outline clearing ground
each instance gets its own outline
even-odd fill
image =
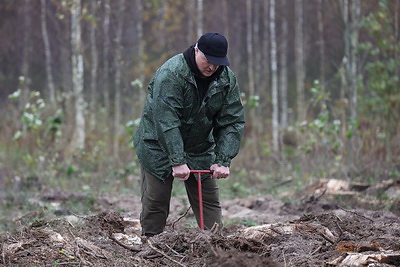
[[[0,234],[1,250],[0,266],[210,266],[400,266],[400,224],[399,209],[400,181],[389,181],[373,187],[350,184],[343,181],[331,180],[320,180],[299,195],[302,204],[295,205],[276,200],[270,196],[250,197],[243,199],[226,200],[222,202],[224,220],[230,222],[220,232],[210,231],[201,231],[195,226],[192,213],[188,212],[185,197],[174,197],[171,204],[171,213],[166,231],[157,236],[146,238],[140,237],[140,225],[138,221],[140,210],[140,200],[137,196],[108,194],[100,196],[96,201],[97,212],[86,216],[78,216],[64,211],[62,215],[48,220],[34,212],[14,218],[15,223],[20,224],[16,232]],[[47,190],[36,201],[39,207],[44,203],[62,206],[62,202],[77,195],[72,193]],[[375,195],[383,192],[391,197],[385,200],[391,204],[392,210],[372,210],[376,201]],[[345,208],[335,204],[337,195],[342,195],[352,200],[352,208]],[[27,225],[23,222],[30,216],[41,218]]]

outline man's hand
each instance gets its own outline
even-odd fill
[[[223,166],[219,166],[218,164],[214,164],[209,169],[213,171],[212,176],[212,178],[217,179],[223,178],[227,178],[229,175],[230,174],[229,167]]]
[[[182,164],[184,165],[180,165],[172,166],[172,176],[176,178],[180,178],[180,181],[185,181],[189,178],[190,174],[190,170],[187,165],[188,164]]]

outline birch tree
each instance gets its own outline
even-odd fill
[[[93,130],[96,125],[96,103],[98,90],[97,89],[97,82],[98,60],[98,54],[96,38],[96,33],[97,23],[93,22],[90,25],[90,39],[91,55],[90,53],[91,59],[91,70],[90,74],[91,78],[90,83],[90,125]],[[91,1],[91,11],[94,17],[96,17],[97,11],[97,1]]]
[[[270,75],[271,71],[270,70],[271,65],[270,62],[270,40],[269,21],[268,16],[269,18],[269,5],[270,1],[263,1],[264,6],[263,7],[263,30],[264,28],[263,35],[263,44],[261,48],[262,54],[262,69],[263,85],[264,86],[260,87],[264,89],[260,92],[260,98],[265,100],[259,105],[262,110],[262,116],[268,117],[270,113],[269,107],[267,99],[269,99],[270,95]]]
[[[137,15],[138,19],[136,23],[138,45],[138,52],[139,76],[139,80],[141,84],[142,85],[144,84],[145,77],[144,48],[143,23],[143,5],[141,1],[142,0],[136,0],[136,4],[138,16]],[[139,112],[140,112],[143,106],[144,101],[145,97],[145,92],[142,87],[142,86],[139,86],[138,91],[138,108]]]
[[[395,36],[395,40],[397,40],[397,45],[398,49],[395,51],[399,51],[396,53],[395,54],[395,61],[398,62],[399,62],[399,54],[398,52],[400,52],[400,41],[399,34],[400,36],[399,25],[399,14],[400,0],[396,0],[395,5],[395,11],[394,20],[395,24],[394,28]],[[396,77],[400,77],[400,69],[398,68],[396,68],[395,73]]]
[[[73,94],[72,85],[72,64],[71,60],[72,58],[71,54],[72,52],[70,47],[71,41],[71,19],[70,12],[65,10],[62,6],[56,6],[56,12],[63,15],[63,20],[59,23],[55,23],[56,31],[62,33],[60,37],[61,43],[59,48],[60,50],[60,59],[62,63],[56,71],[61,71],[62,82],[61,86],[64,90],[61,92],[63,97],[65,97],[65,101],[70,103],[66,105],[70,106],[74,105],[71,100],[71,95]],[[73,120],[74,114],[73,109],[68,109],[64,111],[66,115],[66,120],[71,121]]]
[[[352,121],[357,121],[357,103],[358,103],[357,99],[358,97],[357,90],[359,79],[358,64],[357,51],[359,42],[359,38],[360,18],[361,20],[360,12],[361,14],[360,0],[353,0],[351,3],[351,18],[350,30],[348,38],[350,38],[350,51],[349,58],[350,60],[348,66],[348,72],[350,75],[349,79],[350,83],[350,89],[349,87],[351,99],[350,104],[350,115]]]
[[[109,84],[110,86],[109,77],[109,64],[110,42],[110,38],[109,34],[110,26],[110,17],[111,15],[110,0],[104,0],[104,18],[102,26],[103,36],[103,61],[102,84],[102,90],[104,97],[103,97],[106,112],[108,115],[111,111],[110,98],[110,93]]]
[[[270,24],[271,53],[271,80],[272,102],[273,111],[272,114],[272,139],[274,153],[279,151],[279,127],[278,116],[279,112],[278,95],[278,87],[277,82],[278,78],[277,67],[277,47],[275,25],[275,0],[270,0],[270,14],[269,18]]]
[[[41,27],[44,46],[45,58],[46,73],[47,81],[47,85],[49,96],[50,101],[54,106],[56,98],[55,95],[55,90],[54,79],[53,79],[51,63],[52,59],[51,51],[47,29],[46,12],[46,0],[41,0]]]
[[[195,17],[195,1],[193,0],[189,1],[188,0],[187,18],[187,29],[186,42],[189,44],[193,42],[193,36],[194,22],[193,18]]]
[[[60,5],[55,5],[55,12],[59,17],[58,23],[54,23],[55,32],[59,33],[60,45],[53,50],[55,57],[59,52],[59,59],[61,64],[55,64],[53,67],[55,73],[60,73],[61,80],[57,87],[59,92],[60,100],[63,101],[65,106],[71,108],[65,108],[63,111],[65,118],[65,122],[71,122],[72,127],[67,127],[65,130],[65,136],[72,136],[74,131],[75,111],[75,101],[73,98],[74,90],[73,92],[72,75],[72,61],[71,38],[71,11],[70,9]],[[69,144],[72,145],[71,141]],[[58,50],[56,53],[56,49]]]
[[[399,14],[400,0],[396,0],[395,9],[395,13],[394,20],[395,24],[394,28],[395,34],[395,40],[397,40],[398,49],[395,51],[399,51],[400,49],[400,41],[399,34],[400,36],[399,27]],[[395,73],[396,77],[400,77],[400,69],[398,68],[397,67]],[[395,61],[398,62],[399,62],[399,52],[395,53]]]
[[[252,40],[253,46],[253,50],[258,51],[260,50],[259,46],[261,46],[261,44],[260,23],[259,23],[262,10],[261,5],[261,1],[259,0],[255,0],[253,9],[254,11],[253,42]],[[254,81],[255,87],[259,88],[259,87],[262,82],[262,74],[259,70],[261,69],[261,62],[262,58],[260,56],[256,56],[254,59],[254,66],[253,68],[258,71],[254,71]]]
[[[168,42],[167,41],[167,26],[168,26],[165,19],[165,16],[167,12],[168,6],[171,4],[167,1],[160,1],[157,6],[158,6],[157,15],[158,21],[157,26],[159,33],[157,34],[158,40],[159,43],[161,47],[166,47]]]
[[[226,38],[228,41],[229,42],[230,38],[229,27],[230,29],[229,24],[230,20],[229,19],[229,12],[228,10],[229,6],[227,2],[229,1],[227,0],[222,0],[222,10],[223,18],[224,30],[224,34]]]
[[[74,130],[73,137],[71,141],[71,146],[72,150],[79,149],[84,149],[85,145],[85,128],[84,107],[83,86],[84,88],[83,79],[84,75],[83,56],[83,52],[81,33],[81,27],[80,23],[81,13],[81,0],[73,0],[72,4],[71,13],[71,37],[72,59],[72,78],[73,92],[75,99],[75,125]]]
[[[318,22],[318,26],[319,40],[318,44],[319,46],[320,66],[320,83],[322,91],[325,91],[325,68],[326,63],[325,52],[324,28],[323,13],[323,4],[322,0],[318,0],[317,14]]]
[[[199,38],[203,33],[203,0],[197,0],[197,28],[196,26],[197,32],[197,38]]]
[[[286,130],[288,125],[288,112],[287,89],[288,84],[287,69],[287,64],[288,42],[288,22],[286,8],[287,10],[287,0],[281,0],[281,8],[282,12],[281,21],[281,37],[280,46],[281,44],[280,53],[280,72],[279,81],[281,110],[280,117],[281,121],[280,123],[282,130]]]
[[[253,38],[252,7],[252,0],[247,0],[246,3],[246,46],[248,61],[248,68],[247,66],[248,74],[248,81],[249,93],[250,97],[251,97],[255,95],[254,74],[254,67],[253,46]]]
[[[19,77],[19,84],[21,87],[20,110],[23,111],[27,102],[29,98],[29,93],[31,82],[30,73],[29,75],[30,69],[30,58],[32,49],[31,46],[31,22],[32,20],[30,11],[31,1],[29,0],[25,0],[23,5],[22,14],[23,19],[24,23],[23,34],[23,51],[21,70],[21,74]]]
[[[304,84],[305,80],[304,52],[303,29],[303,0],[296,0],[295,5],[295,20],[296,24],[295,29],[295,40],[296,72],[296,81],[297,103],[297,117],[300,122],[306,119],[305,108]]]
[[[253,43],[253,27],[252,4],[252,0],[247,0],[246,3],[246,41],[247,63],[248,89],[249,95],[249,99],[251,102],[255,101],[256,97],[254,77],[254,66]],[[257,128],[259,127],[259,123],[253,123],[257,121],[256,116],[256,105],[250,106],[249,115],[249,121],[252,121],[251,127],[251,131],[252,139],[256,142],[256,133],[258,132]],[[254,148],[254,153],[256,150]]]
[[[125,0],[119,0],[118,5],[119,3],[118,10],[118,17],[116,34],[115,41],[115,54],[114,58],[115,74],[115,80],[114,111],[114,125],[113,148],[113,153],[116,158],[119,153],[120,126],[121,122],[121,84],[122,62],[122,54],[121,56],[122,50],[121,44],[123,25],[123,13],[125,6]]]
[[[348,0],[342,0],[340,1],[344,24],[344,61],[343,59],[344,74],[343,78],[345,83],[347,86],[348,94],[350,99],[349,103],[350,129],[352,133],[352,137],[349,142],[348,159],[348,167],[354,167],[355,151],[355,140],[357,135],[355,126],[357,119],[357,90],[359,79],[357,54],[358,44],[361,13],[360,0],[354,0],[349,2]]]

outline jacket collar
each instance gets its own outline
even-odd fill
[[[204,77],[201,73],[197,66],[195,59],[195,45],[193,45],[186,49],[183,53],[184,57],[189,66],[190,70],[192,71],[194,75],[196,80],[202,80],[211,82],[219,77],[223,71],[225,67],[226,66],[220,66],[215,73],[209,77]]]
[[[178,56],[181,58],[179,59],[183,61],[182,63],[181,74],[183,75],[184,79],[196,86],[195,76],[194,75],[189,66],[189,65],[185,59],[183,53],[182,53]],[[224,67],[220,74],[215,80],[210,83],[210,89],[214,88],[214,87],[218,88],[222,87],[223,88],[229,83],[228,76],[228,67],[224,66]]]

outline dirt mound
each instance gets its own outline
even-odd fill
[[[220,232],[201,231],[196,228],[189,228],[179,224],[174,230],[170,226],[162,234],[149,238],[140,237],[140,226],[136,220],[125,218],[118,212],[101,212],[94,216],[80,217],[71,216],[47,221],[37,221],[28,227],[24,226],[13,234],[1,234],[2,250],[1,264],[8,266],[38,266],[53,265],[76,266],[236,266],[368,266],[374,263],[380,266],[400,266],[400,218],[392,213],[381,211],[351,210],[338,209],[323,213],[304,215],[295,220],[265,224],[249,227],[237,224],[226,227]]]
[[[98,212],[93,215],[81,216],[70,214],[51,219],[43,213],[37,214],[35,222],[27,224],[24,216],[19,216],[15,222],[20,223],[20,227],[12,233],[0,234],[1,248],[0,266],[48,266],[52,265],[75,266],[266,266],[400,266],[400,216],[389,211],[379,210],[373,211],[360,208],[345,209],[336,204],[326,193],[328,189],[318,186],[318,190],[311,190],[311,194],[304,193],[304,200],[298,207],[267,196],[222,201],[223,216],[229,223],[218,232],[212,231],[201,231],[195,226],[192,212],[186,213],[189,207],[183,199],[174,197],[171,203],[171,214],[165,231],[161,234],[150,238],[140,237],[141,229],[138,219],[140,211],[140,199],[136,196],[107,194],[99,197],[96,201]],[[74,194],[48,194],[37,202],[58,200],[53,195],[67,195],[70,199]],[[361,195],[347,189],[346,195],[360,199]]]
[[[174,231],[170,229],[159,235],[149,238],[139,237],[138,229],[134,227],[117,212],[102,212],[95,216],[76,218],[75,223],[65,219],[38,222],[28,227],[23,227],[13,235],[4,233],[1,237],[2,247],[2,263],[7,266],[15,265],[22,266],[64,265],[71,266],[186,266],[194,264],[212,266],[241,266],[245,263],[250,263],[255,266],[277,266],[270,258],[262,254],[263,247],[258,244],[240,237],[234,238],[193,228]],[[229,232],[226,227],[225,234]]]

